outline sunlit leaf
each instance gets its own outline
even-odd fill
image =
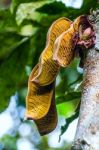
[[[32,80],[34,76],[35,77],[38,73],[38,65],[36,65],[34,69],[32,71],[29,78],[28,85],[28,93],[26,99],[26,117],[31,119],[36,120],[41,118],[45,116],[48,112],[49,111],[52,99],[54,90],[54,83],[51,84],[47,86],[41,87],[31,81],[31,78]]]
[[[36,12],[36,9],[41,7],[46,4],[51,3],[54,1],[52,0],[53,1],[47,0],[49,1],[39,1],[30,3],[26,3],[20,4],[17,10],[16,15],[16,21],[19,26],[23,21],[24,19],[28,19],[29,21],[29,19],[34,20],[38,20],[39,18],[39,22],[40,21],[43,15],[47,15],[45,14],[41,14],[43,13]]]
[[[59,96],[56,97],[57,103],[58,104],[66,102],[77,99],[80,99],[81,97],[81,92],[67,92],[66,94]]]
[[[32,36],[36,34],[38,30],[38,28],[33,26],[30,24],[22,26],[19,32],[18,33],[23,36]]]
[[[89,22],[88,21],[87,16],[83,15],[81,16],[80,16],[77,18],[75,20],[68,30],[63,33],[59,36],[55,42],[54,53],[53,57],[55,61],[56,60],[60,66],[65,67],[70,64],[74,57],[75,52],[75,48],[77,44],[77,43],[79,40],[79,36],[78,36],[80,32],[79,31],[81,26],[83,28],[85,25],[85,28],[90,26]]]
[[[11,9],[10,7],[12,13],[14,13],[19,5],[19,4],[23,3],[27,3],[32,1],[36,1],[34,0],[12,0],[11,7],[10,5]]]
[[[57,20],[52,24],[52,25],[49,30],[47,35],[47,39],[46,46],[41,55],[39,61],[39,70],[38,74],[35,78],[34,77],[32,81],[39,84],[40,85],[45,86],[43,85],[47,85],[51,83],[55,80],[57,73],[60,67],[59,66],[53,59],[53,53],[54,43],[56,39],[59,35],[65,31],[70,27],[71,21],[66,18],[61,18]]]
[[[62,116],[65,116],[67,118],[71,117],[75,112],[75,111],[80,103],[80,99],[73,99],[70,101],[66,101],[68,102],[61,103],[57,105],[58,114]]]

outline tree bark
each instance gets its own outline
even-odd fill
[[[80,111],[79,118],[77,128],[77,129],[73,146],[72,145],[72,150],[99,150],[99,10],[97,10],[92,17],[94,16],[95,20],[95,24],[94,26],[96,34],[96,42],[95,47],[89,50],[87,54],[87,56],[84,67],[83,87],[82,94]]]

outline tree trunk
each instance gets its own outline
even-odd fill
[[[95,11],[97,12],[94,12],[95,23],[94,28],[95,26],[96,38],[96,43],[94,48],[93,48],[88,51],[87,56],[84,67],[84,71],[83,86],[81,102],[81,106],[80,111],[78,124],[74,142],[72,149],[73,150],[99,150],[99,10]],[[92,15],[91,17],[93,17]]]

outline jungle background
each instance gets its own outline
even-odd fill
[[[33,0],[0,0],[0,150],[69,150],[74,137],[77,123],[77,119],[79,112],[78,106],[79,106],[81,94],[81,86],[83,74],[83,70],[79,68],[79,58],[75,58],[75,60],[70,64],[68,68],[61,69],[57,77],[56,82],[56,99],[58,115],[58,123],[57,128],[53,132],[46,136],[41,137],[38,132],[36,127],[33,121],[28,121],[24,119],[25,105],[25,99],[27,91],[27,87],[28,79],[30,72],[37,62],[41,53],[45,46],[46,38],[46,34],[49,28],[53,21],[61,17],[66,17],[72,20],[78,16],[84,14],[89,14],[91,10],[95,9],[99,7],[96,0]],[[60,143],[59,141],[60,136]]]

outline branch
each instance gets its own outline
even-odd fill
[[[83,88],[81,102],[81,106],[80,111],[78,124],[76,133],[75,138],[74,144],[73,145],[72,150],[99,150],[99,50],[98,52],[99,48],[99,10],[95,12],[94,13],[94,17],[96,17],[95,22],[95,26],[94,24],[96,35],[96,46],[88,51],[86,61],[84,67],[84,73],[83,84]]]

